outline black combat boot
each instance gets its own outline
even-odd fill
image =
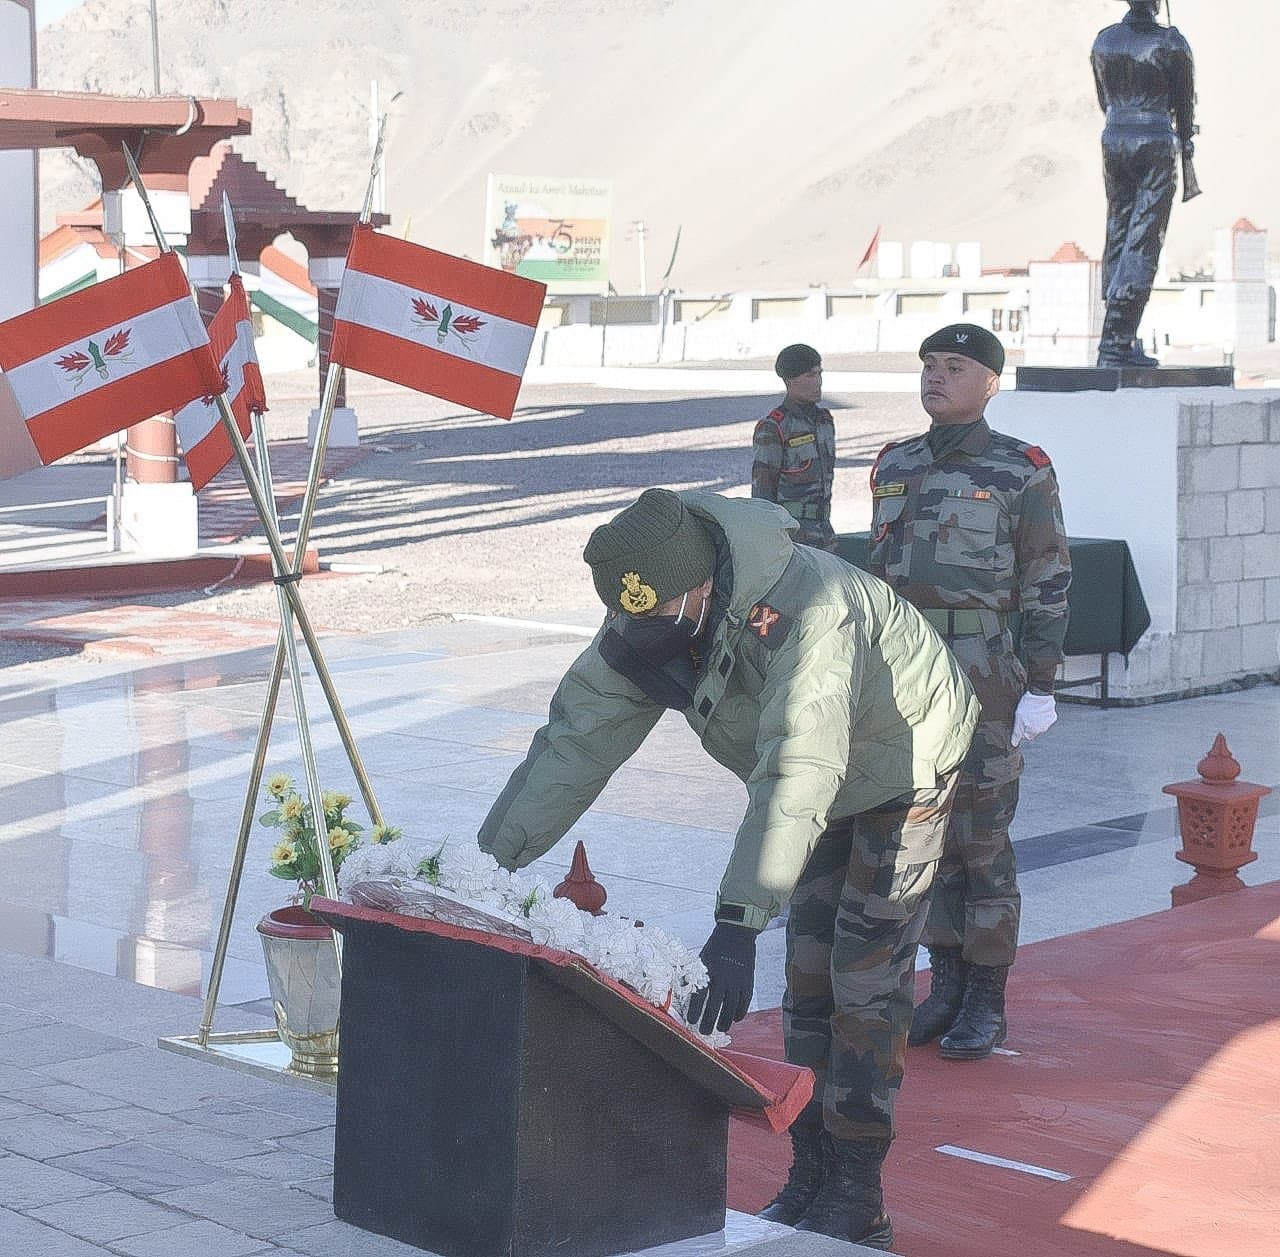
[[[909,1046],[919,1046],[932,1041],[950,1030],[960,1011],[964,990],[966,966],[960,948],[929,947],[931,977],[930,994],[915,1008],[908,1036]]]
[[[880,1250],[889,1250],[893,1243],[893,1226],[884,1210],[881,1180],[881,1167],[889,1146],[889,1140],[841,1140],[828,1136],[824,1140],[825,1154],[821,1187],[812,1205],[796,1226],[796,1230],[814,1232]]]
[[[770,1204],[756,1216],[793,1227],[805,1214],[818,1194],[822,1182],[824,1133],[821,1115],[815,1119],[802,1115],[790,1128],[793,1158],[787,1182]]]
[[[1146,354],[1143,349],[1140,341],[1135,338],[1131,346],[1128,359],[1128,365],[1151,368],[1157,368],[1161,365],[1159,359]]]
[[[988,966],[969,963],[960,1015],[940,1044],[941,1055],[948,1059],[971,1060],[984,1058],[1005,1041],[1007,1031],[1005,1013],[1005,988],[1009,966]]]
[[[1141,308],[1132,301],[1112,300],[1108,302],[1104,318],[1097,360],[1097,367],[1122,367],[1138,365],[1133,358],[1136,338],[1136,328],[1141,315]]]

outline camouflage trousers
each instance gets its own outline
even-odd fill
[[[1016,860],[1009,833],[1017,805],[1024,757],[1011,743],[1013,713],[1025,687],[1025,673],[1006,632],[1001,639],[986,640],[979,636],[948,639],[947,643],[973,684],[982,707],[980,720],[962,770],[935,884],[923,941],[929,947],[961,948],[966,962],[991,966],[1011,966],[1016,953],[1021,901],[1016,875]]]
[[[791,898],[787,932],[786,991],[782,1007],[787,1061],[809,1067],[816,1074],[815,1102],[821,1101],[825,1128],[839,1139],[893,1138],[894,1101],[902,1081],[913,1002],[915,958],[928,907],[928,894],[941,850],[958,773],[951,773],[933,789],[912,791],[872,810],[832,823],[820,837]]]

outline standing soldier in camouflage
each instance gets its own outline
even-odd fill
[[[763,1216],[805,1229],[883,1249],[892,1246],[892,1229],[883,1207],[880,1170],[894,1132],[894,1103],[904,1070],[916,955],[956,782],[979,715],[977,701],[958,664],[919,614],[876,579],[828,553],[793,543],[796,522],[775,504],[652,488],[591,536],[583,554],[607,613],[596,637],[561,680],[543,727],[481,826],[478,843],[506,868],[522,867],[553,847],[670,708],[681,712],[710,755],[745,782],[748,803],[716,898],[713,929],[701,953],[709,979],[688,1010],[705,1034],[747,1016],[754,984],[757,935],[788,900],[786,993],[783,1008],[787,1058],[815,1071],[815,1097],[792,1126],[794,1161],[787,1184]],[[640,801],[655,820],[672,819],[671,802],[656,796]]]
[[[1018,746],[1046,731],[1055,721],[1054,683],[1066,632],[1070,561],[1054,469],[1043,450],[989,429],[984,417],[985,405],[998,390],[1005,352],[994,334],[974,324],[945,326],[922,343],[921,400],[933,423],[926,434],[884,447],[871,472],[873,500],[871,569],[920,610],[948,644],[977,691],[983,712],[960,782],[924,936],[932,967],[931,995],[915,1010],[909,1042],[916,1046],[940,1037],[943,1057],[965,1060],[987,1057],[1006,1037],[1004,985],[1016,951],[1021,903],[1009,830],[1016,809],[1023,758]],[[1020,640],[1011,635],[1010,615],[1020,613]]]
[[[818,405],[822,391],[822,359],[816,350],[805,344],[793,344],[780,351],[774,369],[787,388],[783,402],[755,426],[753,441],[752,496],[778,503],[800,523],[799,542],[834,552],[837,543],[830,519],[836,451],[834,425],[830,412]]]

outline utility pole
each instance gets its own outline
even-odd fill
[[[158,96],[161,90],[160,81],[157,0],[150,0],[150,16],[152,49],[154,94]]]
[[[639,295],[643,296],[647,295],[645,240],[647,233],[647,228],[644,219],[632,220],[632,229],[638,244],[639,268]]]

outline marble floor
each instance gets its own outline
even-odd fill
[[[263,704],[271,651],[232,643],[227,651],[173,660],[60,663],[0,670],[0,790],[0,950],[51,959],[184,994],[199,994],[206,983]],[[1175,860],[1176,810],[1161,786],[1189,778],[1219,731],[1243,765],[1243,778],[1272,786],[1280,780],[1280,689],[1266,688],[1128,710],[1061,704],[1059,725],[1030,747],[1014,834],[1022,867],[1023,940],[1030,943],[1167,908],[1171,886],[1188,880],[1190,870]],[[412,836],[452,843],[469,842],[542,720],[555,682],[589,636],[592,612],[546,624],[479,620],[325,641],[325,653],[384,816]],[[713,898],[745,801],[745,789],[705,755],[681,719],[669,715],[563,842],[537,865],[553,883],[567,870],[573,838],[581,838],[613,910],[643,919],[698,945],[710,929]],[[274,831],[255,825],[220,994],[222,1005],[253,1005],[267,994],[255,924],[288,890],[266,872]],[[354,782],[318,685],[309,680],[304,691],[324,788],[354,791]],[[1280,879],[1280,798],[1265,799],[1255,841],[1259,859],[1242,874],[1250,884]],[[267,758],[268,769],[300,774],[297,733],[286,683]],[[782,931],[774,929],[762,941],[756,1007],[780,1003]]]

